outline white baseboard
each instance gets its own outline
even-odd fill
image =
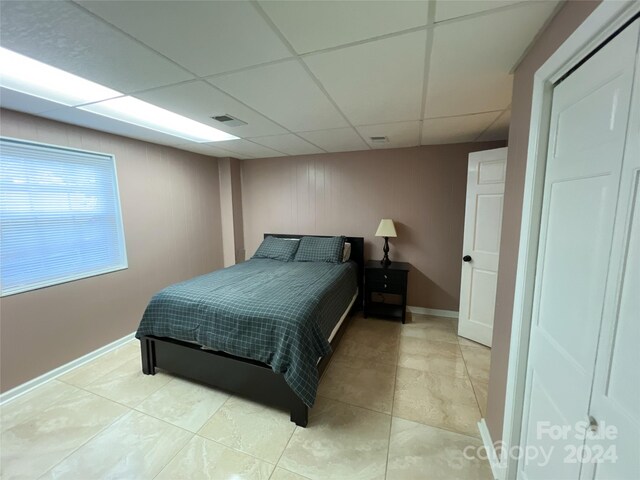
[[[455,311],[434,309],[427,308],[414,306],[407,306],[407,310],[408,312],[417,314],[438,316],[452,318],[458,318],[459,312]]]
[[[490,465],[494,479],[497,480],[503,480],[504,476],[504,470],[496,451],[489,431],[484,418],[483,418],[478,422],[478,426],[483,444],[486,450],[487,455],[487,459]]]
[[[47,382],[60,376],[93,360],[116,349],[135,338],[135,332],[124,337],[87,354],[79,358],[57,368],[1,394],[0,395],[0,406],[17,398]]]

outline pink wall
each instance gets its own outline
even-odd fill
[[[536,71],[593,10],[598,5],[599,1],[573,0],[566,3],[539,38],[515,72],[512,102],[512,114],[510,128],[502,230],[495,317],[492,347],[492,353],[486,421],[494,441],[499,441],[502,437],[509,349],[515,285],[527,149],[531,109],[533,77]]]
[[[135,331],[145,307],[153,293],[168,285],[222,267],[220,206],[217,159],[56,122],[2,109],[0,117],[0,132],[6,136],[115,154],[116,160],[129,266],[126,270],[6,297],[0,299],[0,336],[1,390],[5,391],[38,376]]]
[[[382,239],[373,237],[381,218],[393,218],[399,238],[390,239],[390,258],[394,260],[410,262],[414,267],[409,278],[408,305],[458,311],[468,152],[504,147],[504,142],[492,142],[422,147],[249,160],[242,161],[244,233],[247,259],[254,253],[265,232],[311,234],[340,234],[365,237],[365,259],[382,258]]]

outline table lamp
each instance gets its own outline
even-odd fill
[[[388,242],[388,237],[397,237],[397,235],[394,224],[392,219],[382,219],[375,234],[376,237],[384,237],[385,242],[383,248],[384,256],[380,263],[384,266],[389,266],[391,263],[388,256],[389,249]]]

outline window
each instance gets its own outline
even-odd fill
[[[0,292],[4,296],[127,268],[126,250],[121,216],[114,156],[0,137]]]

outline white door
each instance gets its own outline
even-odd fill
[[[640,57],[637,49],[632,107],[625,150],[614,230],[614,236],[599,345],[589,414],[599,424],[595,434],[588,434],[584,455],[591,455],[593,461],[584,467],[581,478],[603,480],[640,479],[640,374],[638,370],[640,363]]]
[[[491,347],[495,304],[503,206],[504,188],[506,170],[507,148],[493,149],[469,154],[463,248],[458,335],[462,336]]]
[[[527,451],[538,454],[538,458],[518,461],[518,479],[578,479],[583,466],[575,455],[584,446],[585,434],[600,330],[602,321],[614,226],[630,107],[638,33],[638,21],[603,47],[554,89],[533,303],[532,320],[520,446]],[[637,366],[624,365],[630,376]]]

